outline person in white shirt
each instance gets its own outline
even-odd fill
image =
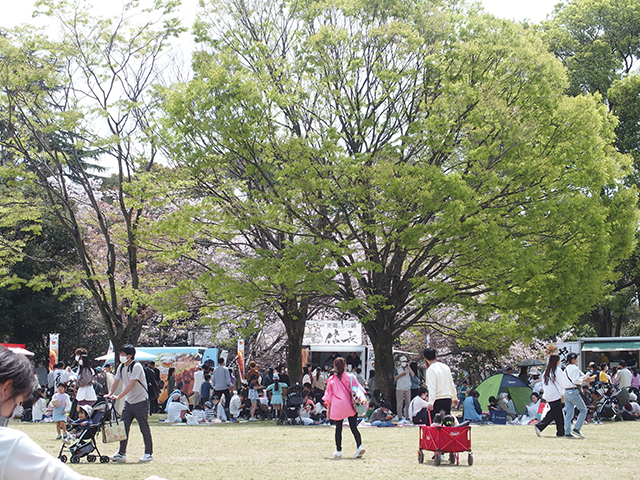
[[[578,355],[572,352],[568,354],[567,359],[568,364],[565,370],[565,375],[569,382],[565,386],[565,391],[564,398],[565,402],[564,411],[565,418],[564,427],[564,433],[567,438],[572,437],[571,425],[576,407],[579,412],[573,432],[574,436],[584,437],[581,430],[587,415],[587,408],[581,395],[580,390],[584,382],[589,382],[592,378],[580,371],[577,365],[578,361]]]
[[[422,424],[426,423],[426,417],[427,419],[426,410],[428,409],[429,403],[427,399],[427,389],[424,387],[418,387],[418,395],[412,399],[408,409],[408,419],[412,421],[412,423],[417,424]],[[420,414],[419,418],[415,418],[419,415]]]
[[[564,436],[564,421],[562,397],[565,393],[565,386],[568,382],[567,378],[559,365],[560,357],[556,354],[552,354],[550,357],[543,375],[544,395],[545,400],[549,403],[550,409],[540,423],[534,426],[535,432],[537,436],[541,436],[541,432],[550,424],[555,420],[556,428],[556,436]]]
[[[229,408],[230,414],[233,420],[237,420],[241,413],[242,409],[242,400],[240,396],[237,392],[234,392],[233,387],[230,387],[229,391],[233,394],[230,401]]]
[[[194,378],[193,391],[194,395],[193,400],[193,404],[196,405],[200,403],[201,387],[204,381],[204,373],[202,370],[202,365],[197,365],[196,370],[194,374]]]
[[[615,376],[617,382],[620,389],[627,388],[631,386],[632,373],[626,368],[626,360],[620,360],[618,370]]]
[[[423,355],[428,365],[426,377],[427,382],[429,410],[433,410],[438,413],[443,409],[447,415],[451,413],[451,407],[457,407],[458,403],[457,389],[454,383],[449,367],[443,363],[437,361],[437,353],[435,349],[431,348],[424,349]]]
[[[167,418],[167,422],[172,423],[180,423],[184,419],[186,414],[189,410],[189,407],[181,401],[180,394],[174,393],[172,397],[172,401],[167,410],[168,415]]]

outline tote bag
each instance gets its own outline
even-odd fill
[[[105,422],[102,428],[102,443],[109,443],[118,442],[126,439],[127,436],[125,428],[124,423],[119,421],[115,409],[111,408],[109,413],[111,413],[115,421],[111,421],[111,419],[107,422]]]
[[[354,377],[350,374],[350,380],[351,394],[354,408],[358,416],[362,416],[366,414],[367,410],[368,404],[365,391],[357,380],[354,383]]]

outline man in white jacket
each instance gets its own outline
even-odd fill
[[[428,409],[437,413],[444,409],[446,414],[450,414],[452,405],[455,408],[458,404],[457,391],[450,369],[446,364],[437,361],[437,353],[435,349],[431,348],[424,349],[423,355],[428,366],[426,376],[428,392]]]

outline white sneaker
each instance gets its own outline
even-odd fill
[[[357,449],[355,453],[355,458],[362,458],[365,452],[365,450],[363,446],[361,444]]]
[[[152,454],[147,454],[145,453],[139,460],[140,462],[144,462],[145,463],[153,461],[154,459]]]
[[[251,417],[250,419],[249,417],[249,421],[255,421],[259,420],[255,417]]]
[[[334,452],[333,456],[335,457],[333,458],[342,458],[343,456],[342,451],[338,451]]]
[[[118,452],[110,457],[109,457],[112,462],[126,462],[126,455],[123,455]]]

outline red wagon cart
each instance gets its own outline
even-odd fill
[[[450,453],[450,463],[459,464],[459,452],[468,452],[468,466],[473,465],[473,455],[471,449],[471,441],[470,426],[463,426],[453,427],[434,425],[420,426],[420,435],[418,457],[419,464],[424,462],[424,455],[423,450],[434,451],[434,460],[436,467],[442,463],[444,453]]]

